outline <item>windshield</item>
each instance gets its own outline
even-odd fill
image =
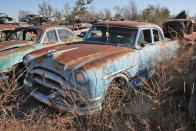
[[[14,40],[22,40],[29,41],[38,42],[41,35],[41,30],[35,29],[22,29],[20,30],[16,30],[10,33],[10,35],[9,35],[7,40],[9,41]]]
[[[103,42],[101,43],[108,44],[123,46],[127,46],[132,47],[134,46],[135,36],[136,38],[137,29],[131,28],[119,27],[115,27],[97,26],[93,26],[90,30],[86,37],[85,37],[84,41]]]

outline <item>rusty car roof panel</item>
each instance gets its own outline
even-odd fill
[[[122,26],[133,27],[137,28],[142,27],[154,27],[161,28],[157,25],[152,23],[144,22],[130,21],[107,21],[103,22],[99,22],[94,25],[111,25]]]
[[[47,30],[47,29],[55,27],[59,27],[68,28],[68,27],[61,25],[44,25],[40,26],[33,26],[36,28],[40,28],[42,30]]]
[[[0,51],[3,50],[10,48],[17,47],[24,45],[26,45],[33,42],[28,41],[6,41],[4,42],[0,42]]]
[[[60,25],[43,25],[39,26],[28,26],[17,28],[20,29],[25,29],[25,28],[29,29],[27,28],[32,29],[39,29],[43,31],[44,31],[51,28],[57,27],[61,27],[69,29],[68,27]]]
[[[0,25],[0,30],[12,30],[19,27],[18,25]]]

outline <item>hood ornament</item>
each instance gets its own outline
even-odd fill
[[[57,50],[48,50],[48,54],[49,56],[53,56],[53,53],[57,52]]]

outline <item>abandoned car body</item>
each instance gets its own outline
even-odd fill
[[[20,27],[17,25],[0,25],[0,42],[5,40],[7,35],[13,30],[15,30],[13,29]]]
[[[22,63],[23,57],[26,54],[35,50],[51,46],[54,46],[59,44],[63,44],[69,42],[75,41],[76,36],[74,34],[71,30],[64,26],[33,26],[31,27],[24,27],[18,28],[12,31],[8,36],[4,42],[0,42],[0,72],[1,70],[0,80],[4,80],[8,78],[8,76],[7,76],[11,70],[14,66],[20,63]]]
[[[18,20],[21,22],[25,22],[29,24],[38,25],[43,25],[41,24],[51,21],[46,17],[42,17],[38,15],[30,14],[32,15],[27,15],[24,17]]]
[[[172,19],[174,20],[169,20],[164,23],[163,26],[163,30],[165,37],[173,39],[174,38],[181,38],[179,39],[183,38],[184,39],[191,44],[195,44],[194,43],[196,40],[196,22],[195,20],[187,19]]]
[[[56,46],[35,51],[28,54],[23,59],[27,69],[27,74],[24,83],[29,93],[36,99],[48,105],[58,109],[73,112],[84,115],[101,109],[106,94],[110,85],[113,80],[121,78],[126,81],[127,84],[130,89],[141,83],[143,78],[147,78],[151,76],[154,70],[147,71],[157,62],[166,58],[176,57],[176,52],[179,47],[178,41],[173,41],[165,39],[162,31],[160,27],[154,24],[141,22],[119,21],[114,21],[112,22],[106,22],[94,24],[88,32],[82,42],[69,43],[68,45],[64,46],[65,45]]]
[[[9,16],[5,13],[1,13],[0,11],[0,24],[4,24],[8,23],[14,19],[10,17],[7,17]]]

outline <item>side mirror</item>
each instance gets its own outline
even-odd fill
[[[141,43],[140,45],[142,48],[145,47],[145,43]]]

